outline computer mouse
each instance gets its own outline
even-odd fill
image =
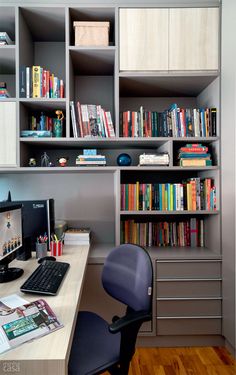
[[[38,260],[38,264],[39,262],[41,264],[43,261],[48,260],[52,261],[56,261],[56,258],[53,256],[46,256],[41,258]]]

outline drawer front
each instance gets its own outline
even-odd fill
[[[221,318],[193,318],[189,319],[185,318],[181,319],[176,319],[157,319],[157,335],[212,335],[221,334]]]
[[[192,299],[186,300],[188,299],[181,300],[157,300],[156,305],[157,317],[174,317],[197,316],[221,316],[221,299],[215,299],[209,300],[210,299],[203,300],[205,299],[200,299],[196,300]]]
[[[221,280],[203,280],[205,281],[199,280],[174,280],[172,281],[157,281],[156,288],[156,293],[157,297],[221,297]]]
[[[161,261],[156,263],[156,278],[173,278],[177,277],[188,278],[188,277],[193,278],[216,278],[221,277],[221,261],[191,261],[193,262],[185,261],[178,261],[174,262],[170,261]]]

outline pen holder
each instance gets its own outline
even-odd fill
[[[44,243],[36,243],[36,257],[37,259],[40,258],[47,256],[47,244],[46,242]]]
[[[61,256],[62,254],[62,250],[63,246],[62,241],[54,242],[56,241],[51,241],[50,245],[51,255],[54,256]]]

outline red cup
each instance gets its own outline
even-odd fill
[[[61,241],[56,242],[52,241],[51,241],[50,245],[51,255],[54,256],[61,256],[62,254],[62,249],[63,245]]]

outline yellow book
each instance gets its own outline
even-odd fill
[[[187,210],[192,211],[192,185],[189,183],[187,183]]]
[[[40,98],[41,96],[41,92],[40,88],[41,84],[40,79],[41,74],[40,70],[41,70],[40,66],[32,66],[32,78],[33,94],[33,98]]]

